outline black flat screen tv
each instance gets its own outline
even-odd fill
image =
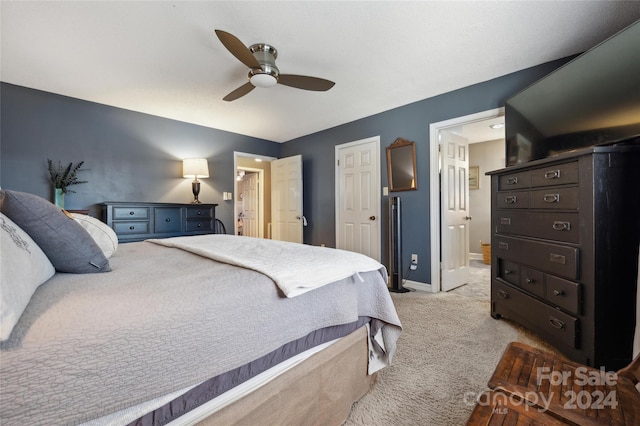
[[[506,167],[552,156],[562,153],[603,144],[624,143],[640,143],[640,20],[579,56],[505,101]]]

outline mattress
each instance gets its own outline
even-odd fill
[[[285,362],[316,347],[332,342],[353,332],[370,321],[369,317],[361,317],[356,322],[329,327],[313,331],[304,337],[288,343],[277,349],[242,366],[207,380],[193,387],[186,389],[174,398],[131,422],[130,425],[143,426],[152,426],[163,425],[174,420],[207,402],[265,372],[275,366],[280,365],[280,369],[286,368],[289,363]],[[309,356],[316,351],[311,351],[305,355]],[[94,424],[102,424],[98,422]]]

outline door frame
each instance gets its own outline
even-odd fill
[[[339,217],[340,183],[339,168],[338,163],[340,150],[344,148],[348,148],[366,143],[375,142],[375,154],[378,167],[378,179],[373,190],[381,191],[381,169],[382,171],[380,156],[380,135],[375,136],[354,141],[341,144],[335,146],[334,163],[334,177],[335,189],[334,195],[335,199],[334,206],[335,238],[335,245],[338,246],[340,228],[338,221]],[[375,259],[380,262],[381,262],[383,250],[382,243],[382,227],[381,220],[378,220],[378,243],[380,259]],[[376,206],[376,217],[381,218],[381,209],[382,195],[379,199],[380,201]]]
[[[233,163],[233,182],[234,190],[233,194],[235,194],[232,198],[233,206],[232,210],[234,227],[234,235],[237,235],[238,231],[237,219],[236,214],[236,205],[238,194],[238,187],[237,183],[236,174],[238,169],[237,160],[238,157],[243,157],[257,159],[270,162],[276,159],[275,157],[266,156],[257,154],[235,151],[234,150]],[[264,199],[265,195],[263,186],[261,186],[262,192],[260,195],[260,199],[259,206],[260,211],[264,212]]]
[[[485,120],[501,116],[504,116],[504,107],[492,109],[468,115],[433,123],[429,125],[430,143],[430,226],[431,245],[430,249],[431,253],[431,292],[441,292],[441,260],[441,246],[440,235],[441,221],[440,217],[441,213],[441,192],[447,189],[441,187],[440,172],[440,131],[448,128]]]
[[[247,172],[254,173],[258,174],[258,236],[260,238],[265,238],[264,233],[264,169],[245,167],[239,166],[236,170],[241,170]],[[237,218],[235,218],[235,227],[237,228]],[[237,236],[237,230],[236,228],[235,233]],[[237,178],[236,180],[236,187],[237,185]]]

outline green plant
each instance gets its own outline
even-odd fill
[[[88,182],[86,181],[82,181],[78,179],[77,175],[85,161],[78,162],[75,166],[72,162],[63,167],[59,161],[57,167],[54,167],[52,160],[47,159],[49,174],[54,187],[61,189],[63,193],[72,192],[76,192],[68,189],[69,186]]]

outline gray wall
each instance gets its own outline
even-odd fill
[[[485,175],[486,172],[503,168],[505,164],[505,139],[470,144],[469,148],[469,154],[470,166],[478,166],[480,175],[479,178],[479,188],[476,190],[470,190],[469,199],[470,214],[472,218],[470,222],[470,252],[473,253],[481,254],[480,241],[484,243],[490,243],[491,229],[490,221],[491,217],[491,197],[490,176]]]
[[[416,142],[418,190],[392,193],[401,197],[403,216],[403,265],[409,265],[411,253],[417,253],[420,260],[418,270],[412,272],[409,279],[430,284],[430,215],[440,213],[431,211],[429,200],[430,183],[429,134],[429,124],[504,106],[505,100],[563,64],[569,59],[563,59],[511,74],[492,80],[447,93],[290,141],[284,144],[281,155],[286,156],[301,154],[303,159],[304,193],[304,213],[310,224],[304,231],[304,241],[309,244],[335,246],[334,187],[334,167],[335,146],[345,143],[379,135],[381,139],[381,174],[382,186],[388,186],[386,163],[386,147],[399,137]],[[382,262],[388,266],[387,240],[388,218],[388,197],[382,196]]]
[[[210,178],[201,180],[200,201],[207,203],[218,203],[216,214],[225,224],[228,230],[233,230],[233,201],[222,201],[222,192],[234,192],[233,150],[278,157],[281,144],[264,140],[144,114],[3,83],[0,87],[1,104],[0,183],[3,188],[29,192],[52,200],[51,190],[46,163],[47,158],[67,164],[71,162],[85,161],[83,168],[88,170],[79,173],[79,177],[89,182],[69,187],[77,193],[67,193],[64,206],[68,209],[91,209],[95,216],[100,214],[99,203],[108,201],[190,202],[193,198],[190,180],[182,178],[182,158],[196,157],[209,159]]]
[[[381,168],[382,186],[387,186],[385,147],[400,137],[416,142],[418,191],[398,192],[402,200],[404,229],[403,242],[404,265],[408,265],[410,253],[417,253],[421,260],[419,268],[409,279],[430,283],[430,245],[429,222],[432,212],[429,205],[429,124],[503,106],[507,98],[563,64],[566,59],[542,65],[434,97],[281,144],[79,100],[3,83],[0,88],[1,101],[0,184],[3,188],[29,192],[52,199],[46,168],[46,158],[67,163],[84,160],[87,170],[80,175],[90,183],[72,187],[78,193],[66,195],[66,207],[70,209],[90,208],[97,213],[99,203],[106,201],[156,201],[189,202],[192,198],[189,180],[181,178],[181,157],[203,157],[209,159],[211,177],[202,181],[201,201],[219,203],[217,214],[229,229],[233,229],[233,201],[222,201],[222,191],[233,192],[233,151],[280,157],[301,154],[303,158],[304,214],[310,221],[304,232],[304,243],[335,246],[334,189],[334,151],[336,145],[379,135],[381,139]],[[386,247],[388,197],[381,197],[383,247]],[[383,248],[383,263],[387,264],[387,253]]]

